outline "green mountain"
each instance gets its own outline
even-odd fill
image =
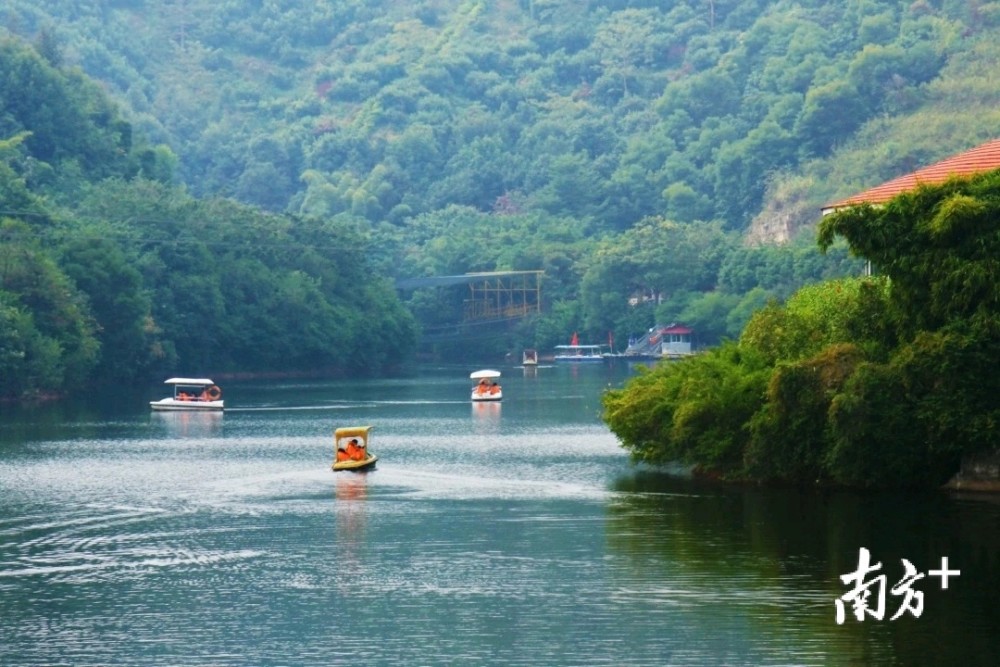
[[[692,323],[706,345],[739,334],[752,312],[771,299],[783,299],[801,285],[859,270],[842,246],[818,254],[811,233],[822,204],[997,136],[1000,89],[993,81],[999,51],[1000,3],[866,1],[847,5],[805,0],[630,1],[318,0],[308,3],[111,0],[101,2],[8,0],[3,12],[7,42],[0,94],[0,140],[6,143],[4,206],[19,243],[44,240],[38,251],[80,295],[78,342],[61,350],[77,350],[80,379],[102,366],[110,378],[126,369],[194,362],[231,369],[336,366],[372,355],[357,316],[372,302],[386,305],[376,318],[399,340],[415,336],[387,282],[407,277],[509,269],[544,269],[544,315],[510,326],[474,354],[500,354],[518,346],[549,347],[576,330],[593,340],[624,339],[660,320]],[[118,274],[137,269],[127,345],[104,340],[96,353],[84,341],[110,329],[100,319],[99,284],[87,286],[85,260],[70,272],[69,249],[50,250],[53,230],[77,240],[83,228],[116,246]],[[165,257],[164,240],[190,237],[212,269],[212,286],[190,299],[187,284],[163,282],[185,253]],[[464,293],[419,291],[402,296],[424,331],[455,327]],[[351,267],[382,281],[374,294],[358,294],[330,270],[344,244],[365,260]],[[39,326],[19,284],[7,281],[0,308],[26,332]],[[158,352],[142,364],[105,356],[134,347]],[[409,353],[401,343],[370,367],[391,365]],[[193,327],[214,334],[208,348],[181,334]],[[329,338],[345,316],[351,321],[346,341]],[[302,309],[279,315],[287,292]],[[790,242],[782,247],[748,248],[746,242]],[[305,333],[291,325],[303,321],[324,322]],[[466,340],[451,351],[472,355]],[[283,341],[269,352],[262,339]]]
[[[873,0],[845,5],[816,1],[642,1],[580,2],[576,0],[466,1],[320,0],[309,3],[220,3],[212,0],[83,2],[7,2],[6,25],[32,41],[46,34],[63,59],[105,84],[143,134],[180,156],[180,177],[194,195],[230,196],[271,209],[321,216],[345,214],[403,225],[410,217],[457,204],[488,212],[510,200],[523,209],[576,218],[598,231],[624,230],[651,214],[682,222],[719,219],[731,230],[766,230],[783,217],[787,234],[812,221],[824,200],[968,147],[996,134],[997,87],[987,77],[996,59],[1000,4]]]
[[[0,96],[5,139],[0,140],[0,378],[0,400],[116,389],[185,369],[206,373],[382,373],[398,367],[411,356],[417,327],[385,276],[372,267],[370,240],[352,225],[270,212],[223,198],[197,198],[170,184],[172,152],[147,144],[97,84],[75,70],[58,67],[39,50],[10,39],[0,39]]]

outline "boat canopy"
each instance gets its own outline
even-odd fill
[[[175,385],[208,386],[214,384],[213,380],[205,378],[172,378],[165,380],[165,384]]]
[[[470,379],[479,379],[498,378],[502,375],[499,371],[493,370],[480,370],[474,372],[470,374]]]
[[[334,433],[335,439],[338,443],[341,439],[358,437],[363,439],[363,444],[367,446],[369,431],[374,427],[370,426],[361,426],[357,427],[347,427],[337,428]]]

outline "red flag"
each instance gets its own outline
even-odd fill
[[[576,346],[580,345],[579,344],[579,340],[577,332],[574,332],[571,339],[571,345]]]

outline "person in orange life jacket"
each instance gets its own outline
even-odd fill
[[[365,457],[365,450],[359,444],[357,438],[351,440],[348,444],[346,451],[349,458],[355,460],[363,460]]]

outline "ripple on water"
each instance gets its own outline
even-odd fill
[[[17,585],[15,580],[33,577],[52,583],[83,583],[143,575],[159,569],[193,567],[208,567],[222,562],[253,559],[263,552],[247,548],[222,549],[205,545],[207,535],[212,535],[215,542],[220,529],[208,530],[186,525],[185,516],[192,512],[177,513],[158,507],[88,505],[43,515],[33,514],[6,518],[0,526],[3,541],[0,545],[0,587]]]

